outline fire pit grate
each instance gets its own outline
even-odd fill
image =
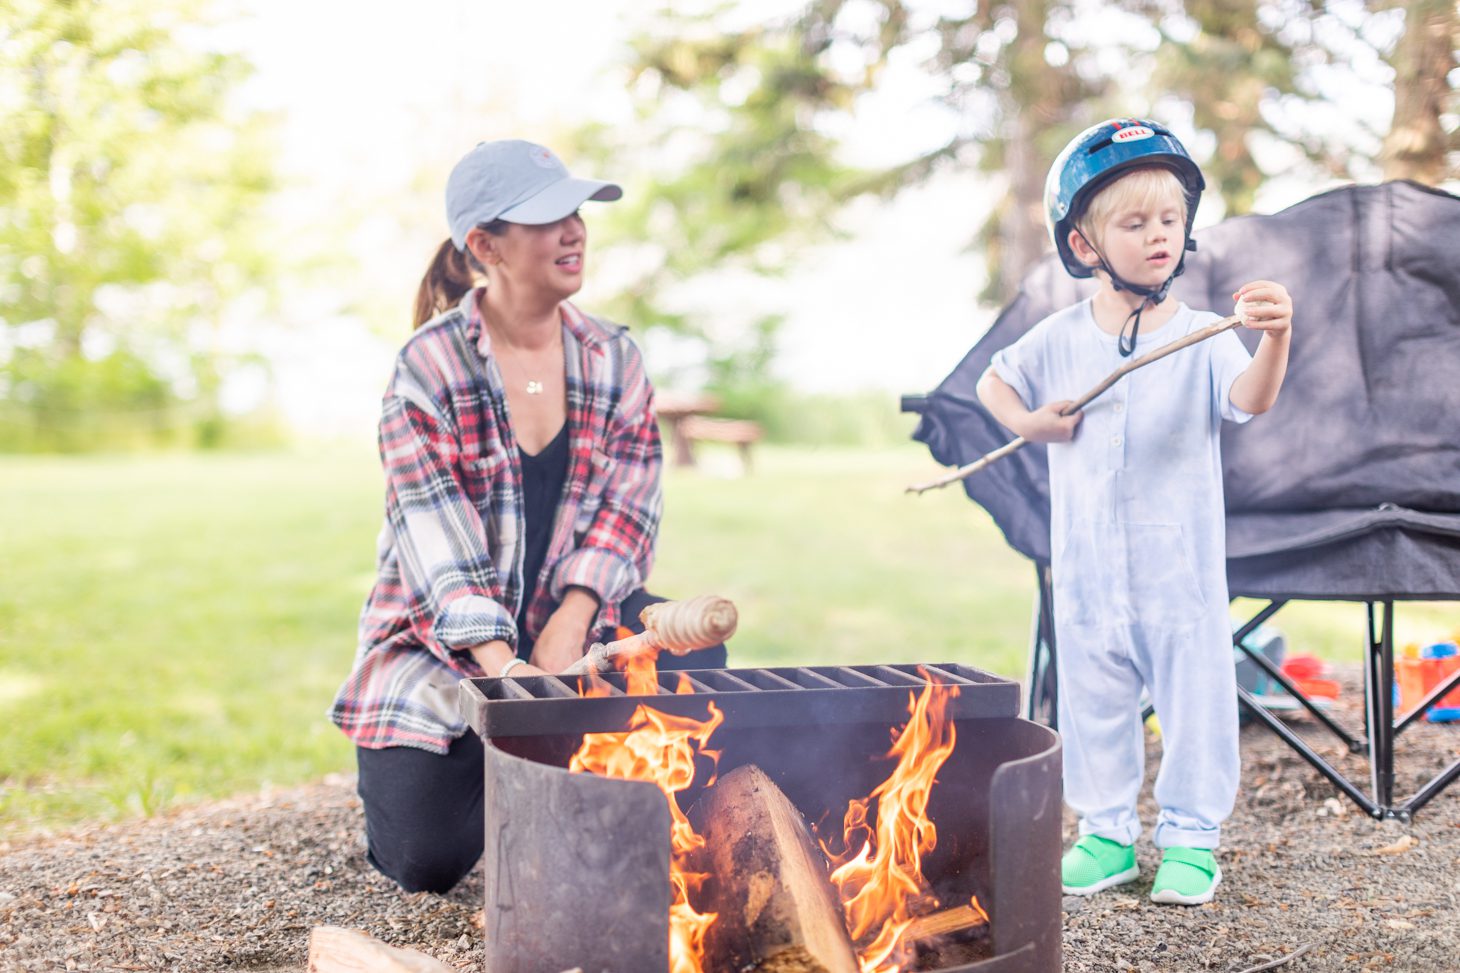
[[[626,674],[615,672],[598,677],[598,686],[608,694],[589,697],[590,676],[546,676],[472,679],[461,683],[461,709],[477,733],[486,739],[557,733],[612,732],[624,728],[638,704],[652,699],[654,709],[673,715],[705,719],[711,701],[725,714],[727,724],[738,728],[879,721],[896,722],[906,718],[908,695],[925,685],[924,670],[934,683],[959,686],[959,695],[951,701],[948,712],[953,719],[1018,716],[1021,687],[1016,683],[964,665],[945,663],[933,665],[872,665],[757,668],[683,671],[694,693],[677,694],[681,672],[660,672],[655,696],[629,695]]]
[[[761,768],[807,822],[840,821],[850,801],[865,798],[888,774],[887,750],[894,728],[907,722],[909,701],[931,680],[960,690],[946,705],[959,737],[930,795],[927,813],[938,829],[938,846],[922,859],[922,873],[943,902],[956,903],[976,894],[990,919],[978,958],[937,960],[941,973],[1059,973],[1060,752],[1056,734],[1019,716],[1019,684],[964,665],[943,663],[686,670],[691,693],[677,693],[681,672],[660,673],[653,694],[629,694],[626,676],[481,678],[461,683],[460,711],[483,739],[486,836],[483,860],[486,967],[496,973],[537,973],[580,968],[597,973],[669,973],[670,807],[656,785],[568,771],[583,734],[624,732],[638,706],[704,721],[712,703],[725,717],[710,742],[722,776],[745,764]],[[708,787],[697,782],[676,797],[681,810],[691,808]]]

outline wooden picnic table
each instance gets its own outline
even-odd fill
[[[715,396],[703,393],[685,393],[666,391],[656,393],[656,413],[667,429],[673,465],[681,467],[695,466],[693,446],[696,441],[714,441],[734,445],[739,449],[743,468],[748,472],[751,467],[750,449],[762,437],[763,431],[759,424],[749,420],[718,417],[713,414],[721,405]]]
[[[686,430],[686,421],[696,417],[708,415],[716,411],[720,404],[716,397],[702,393],[687,393],[671,391],[655,391],[655,408],[659,419],[667,428],[671,449],[672,463],[681,467],[694,465],[692,442]]]

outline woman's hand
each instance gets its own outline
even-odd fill
[[[598,612],[598,599],[584,588],[568,588],[562,601],[550,617],[534,645],[530,660],[532,664],[550,673],[559,672],[583,656],[588,642],[589,629]]]
[[[1242,285],[1232,296],[1238,305],[1237,313],[1242,315],[1244,327],[1263,332],[1276,338],[1287,336],[1291,331],[1293,308],[1292,299],[1283,285],[1271,281],[1259,280]]]
[[[486,676],[495,678],[500,676],[504,665],[517,657],[514,649],[506,642],[499,639],[472,647],[468,651]],[[543,670],[530,664],[525,664],[513,667],[510,674],[516,676],[533,676],[546,674]]]
[[[588,628],[587,624],[565,619],[556,611],[550,618],[535,643],[530,658],[531,664],[551,673],[558,673],[584,655],[586,645]]]

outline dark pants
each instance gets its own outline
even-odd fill
[[[482,854],[484,841],[483,744],[470,729],[443,756],[408,746],[373,749],[357,747],[358,791],[365,809],[368,862],[407,891],[447,892],[468,873]],[[678,656],[663,652],[656,661],[659,669],[723,668],[728,658],[725,645]],[[645,606],[666,600],[639,590],[628,596],[622,604],[623,624],[636,632],[643,630],[637,618]]]
[[[483,744],[472,730],[452,743],[446,756],[411,747],[357,748],[358,791],[364,805],[369,863],[409,892],[428,891],[441,893],[450,890],[473,866],[483,852]]]

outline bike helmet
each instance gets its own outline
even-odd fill
[[[1136,167],[1163,166],[1172,170],[1185,188],[1187,198],[1186,249],[1195,250],[1191,235],[1195,212],[1205,183],[1200,170],[1177,138],[1165,127],[1153,121],[1133,118],[1120,118],[1103,121],[1075,137],[1055,160],[1046,179],[1045,200],[1047,224],[1055,246],[1068,273],[1079,278],[1091,277],[1094,269],[1078,260],[1068,246],[1068,235],[1095,193],[1121,173]],[[1184,254],[1172,276],[1181,274]]]
[[[1140,167],[1161,166],[1172,170],[1185,190],[1186,202],[1185,248],[1171,275],[1156,289],[1128,283],[1115,274],[1102,255],[1100,268],[1105,270],[1116,290],[1128,290],[1147,299],[1130,315],[1135,324],[1128,344],[1122,328],[1120,351],[1123,357],[1133,353],[1143,308],[1163,301],[1174,279],[1183,272],[1185,252],[1197,249],[1191,234],[1195,213],[1205,182],[1199,168],[1181,143],[1166,127],[1147,119],[1119,118],[1101,122],[1072,139],[1052,164],[1046,181],[1045,200],[1047,227],[1065,269],[1076,278],[1090,278],[1095,269],[1076,258],[1068,243],[1069,235],[1095,194],[1123,172]]]

